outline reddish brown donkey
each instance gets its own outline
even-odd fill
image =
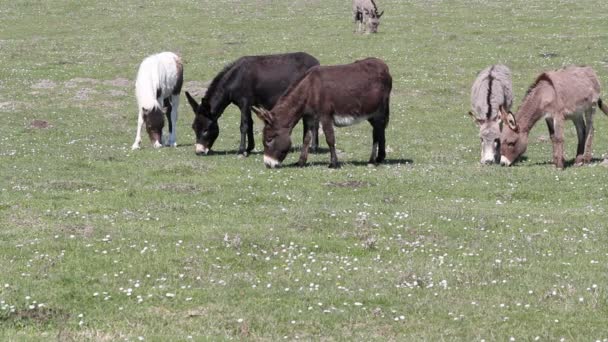
[[[300,118],[311,124],[317,120],[321,122],[330,151],[330,167],[335,168],[339,166],[335,147],[334,125],[339,127],[348,126],[366,120],[373,126],[373,145],[369,164],[381,163],[385,157],[385,132],[389,119],[389,100],[392,87],[392,79],[388,67],[382,60],[375,58],[368,58],[345,65],[312,67],[299,81],[295,81],[281,97],[271,111],[258,108],[251,108],[265,124],[263,132],[264,162],[267,167],[273,168],[279,166],[286,156],[291,146],[290,134]],[[302,149],[298,165],[303,167],[306,163],[311,136],[307,133]]]
[[[556,167],[560,169],[564,167],[564,154],[563,150],[564,132],[564,120],[572,120],[576,127],[578,142],[575,164],[579,165],[590,162],[592,157],[593,119],[596,103],[607,116],[608,108],[602,102],[600,98],[600,85],[596,74],[592,68],[588,67],[569,66],[563,69],[542,73],[531,86],[518,111],[515,115],[500,108],[501,116],[504,126],[501,135],[501,165],[509,166],[514,162],[526,151],[529,132],[536,122],[544,117],[548,127],[551,140],[553,144],[553,161]]]

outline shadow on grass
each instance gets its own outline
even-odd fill
[[[412,159],[387,159],[379,164],[375,165],[375,167],[380,167],[384,165],[410,165],[414,163]],[[347,162],[339,162],[340,167],[347,165],[360,166],[369,166],[368,162],[364,161],[351,161]],[[322,166],[329,167],[329,161],[324,162],[322,161],[316,161],[312,162],[307,162],[304,167],[315,167]],[[280,167],[282,168],[302,168],[296,163],[285,164]]]
[[[527,166],[535,166],[548,165],[552,165],[553,167],[554,163],[551,161],[542,161],[544,162],[539,162],[527,164]],[[566,160],[564,163],[564,168],[569,168],[575,166],[575,158],[571,158],[573,159]],[[585,163],[584,165],[588,165],[597,164],[603,162],[604,158],[592,158],[592,159],[589,163]]]

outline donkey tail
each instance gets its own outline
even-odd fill
[[[608,105],[604,104],[601,98],[598,101],[598,106],[604,114],[608,115]]]

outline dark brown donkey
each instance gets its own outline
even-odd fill
[[[500,108],[501,119],[504,123],[501,135],[501,165],[509,166],[519,158],[526,150],[528,143],[528,136],[531,129],[537,121],[544,117],[547,125],[553,146],[553,161],[556,167],[560,169],[564,167],[564,156],[563,149],[565,120],[572,120],[575,125],[578,138],[578,143],[575,164],[579,165],[590,162],[592,157],[593,119],[596,104],[604,113],[608,114],[608,108],[602,102],[600,98],[600,85],[595,71],[589,67],[570,66],[563,69],[543,73],[539,75],[528,91],[521,106],[515,115]]]
[[[272,111],[253,107],[252,109],[265,124],[263,132],[264,162],[267,167],[273,168],[279,166],[286,156],[291,146],[290,135],[295,125],[301,118],[307,126],[318,120],[322,125],[331,154],[330,167],[335,168],[339,166],[335,148],[335,139],[333,126],[349,126],[367,119],[373,127],[373,145],[369,163],[374,164],[382,162],[385,157],[385,132],[389,119],[389,100],[392,87],[392,79],[388,67],[381,59],[369,58],[345,65],[312,67],[299,81],[294,82],[278,101]],[[298,164],[303,167],[306,163],[311,136],[307,131]]]
[[[241,137],[238,154],[246,157],[254,148],[253,123],[250,110],[251,106],[262,106],[271,109],[293,81],[300,79],[309,68],[319,65],[319,61],[315,57],[303,52],[283,54],[241,57],[227,66],[215,76],[200,104],[186,91],[186,95],[195,115],[192,127],[196,136],[195,150],[197,154],[207,154],[210,150],[219,134],[218,120],[228,105],[234,104],[241,109],[241,122],[240,127]],[[304,131],[319,129],[317,124],[316,126],[305,127]],[[312,133],[316,136],[316,132]]]

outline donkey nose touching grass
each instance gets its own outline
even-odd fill
[[[593,120],[596,104],[608,116],[608,108],[600,98],[600,85],[595,71],[589,67],[570,66],[563,69],[545,72],[538,76],[528,91],[519,109],[515,115],[501,107],[501,119],[504,123],[501,135],[501,166],[511,166],[527,149],[529,132],[536,122],[544,117],[548,128],[553,147],[553,162],[558,169],[562,169],[564,165],[564,153],[563,148],[565,120],[572,120],[575,124],[578,140],[575,165],[580,165],[590,162],[592,158]]]
[[[162,132],[164,125],[163,106],[168,107],[165,114],[169,123],[170,136],[165,145],[170,146],[176,146],[176,125],[179,103],[179,97],[183,81],[183,66],[179,57],[171,52],[163,52],[145,58],[140,65],[136,81],[136,94],[138,106],[138,120],[136,137],[132,146],[133,150],[140,148],[141,138],[141,130],[144,125],[154,148],[161,148],[163,143]]]
[[[480,163],[485,164],[499,163],[500,159],[500,123],[499,106],[510,110],[513,100],[512,89],[511,72],[508,67],[501,65],[493,65],[482,70],[478,75],[471,89],[471,109],[468,114],[473,118],[479,129],[479,134],[481,145],[481,156]]]
[[[389,119],[389,100],[392,87],[392,79],[388,67],[381,59],[368,58],[345,65],[312,67],[299,81],[293,83],[281,97],[271,111],[254,107],[254,111],[265,124],[263,132],[264,154],[264,164],[271,169],[280,166],[291,146],[290,135],[297,122],[301,119],[306,123],[321,122],[330,151],[330,167],[334,168],[339,167],[335,146],[334,126],[348,126],[366,120],[373,126],[373,144],[369,164],[381,163],[385,157],[385,132]],[[307,159],[311,133],[307,131],[298,164],[304,166]]]

